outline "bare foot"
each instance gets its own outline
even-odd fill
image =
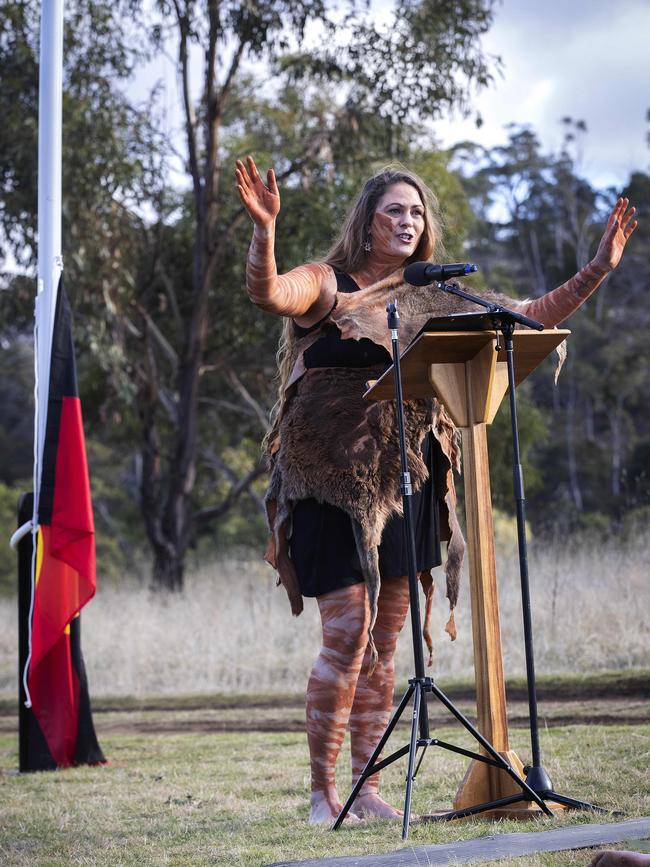
[[[365,793],[360,793],[355,800],[351,809],[359,818],[374,817],[389,819],[401,819],[403,816],[403,812],[393,807],[384,800],[375,792],[370,791]]]
[[[604,850],[597,853],[587,867],[648,867],[650,864],[650,855],[637,852],[620,850]]]
[[[323,792],[314,792],[311,796],[310,805],[311,803],[309,822],[311,824],[333,824],[336,820],[342,809],[342,805],[337,794],[327,794]],[[348,812],[344,820],[344,824],[359,824],[360,818],[352,812]]]

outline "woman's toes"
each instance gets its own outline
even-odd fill
[[[392,806],[375,793],[368,793],[358,795],[351,809],[360,818],[375,817],[387,819],[401,819],[403,815],[402,811]]]

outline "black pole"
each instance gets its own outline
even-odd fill
[[[412,630],[415,674],[416,678],[425,678],[425,667],[421,636],[421,621],[417,583],[417,568],[411,504],[412,490],[406,447],[406,439],[403,408],[403,395],[399,354],[399,340],[398,336],[399,316],[395,302],[390,302],[387,307],[388,324],[391,334],[393,360],[395,375],[396,403],[400,447],[401,475],[400,483],[407,541],[407,555],[410,601],[410,609]],[[428,737],[428,733],[422,733],[422,737]]]
[[[421,630],[421,621],[417,580],[417,562],[415,546],[415,536],[412,518],[412,487],[408,462],[404,417],[398,330],[399,324],[399,316],[396,301],[387,304],[387,321],[391,336],[393,360],[395,375],[396,406],[399,436],[401,475],[400,481],[407,546],[407,556],[410,608],[415,675],[415,688],[412,727],[406,781],[405,803],[403,816],[402,839],[407,839],[409,829],[412,793],[412,787],[416,772],[415,761],[418,743],[418,727],[420,740],[429,740],[429,723],[425,692],[423,687],[425,683],[425,669]]]
[[[509,399],[511,422],[513,458],[513,489],[516,508],[517,531],[524,631],[525,656],[527,677],[532,763],[533,768],[540,769],[541,764],[534,655],[532,621],[525,521],[525,503],[523,471],[521,463],[515,388],[513,341],[514,323],[504,323],[502,330],[504,335],[509,388]],[[550,779],[547,784],[544,788],[551,788]]]
[[[25,772],[31,769],[29,763],[29,732],[31,712],[25,705],[26,695],[23,683],[23,676],[27,660],[29,619],[31,600],[31,569],[33,540],[31,531],[19,541],[17,548],[18,566],[17,578],[18,600],[18,707],[19,729],[19,771]],[[18,528],[22,526],[33,518],[33,493],[22,493],[18,503]]]

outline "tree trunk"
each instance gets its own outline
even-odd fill
[[[157,589],[162,589],[174,592],[183,590],[184,572],[185,551],[176,550],[172,551],[168,550],[157,549],[155,553],[152,575],[153,586]]]
[[[612,496],[617,500],[621,494],[621,477],[623,458],[623,404],[624,398],[619,395],[617,402],[615,411],[610,415],[612,451],[611,472],[611,486]]]
[[[536,296],[541,297],[547,292],[543,263],[539,247],[539,243],[536,231],[533,228],[530,233],[531,259],[531,263],[533,270],[536,289]]]
[[[216,91],[216,45],[219,28],[219,3],[210,0],[208,7],[210,26],[208,50],[205,57],[204,92],[205,108],[198,124],[189,84],[189,65],[188,42],[191,29],[189,6],[175,5],[179,30],[179,63],[181,68],[189,169],[192,177],[196,220],[192,285],[192,304],[185,322],[185,340],[179,359],[176,381],[177,396],[172,438],[173,449],[168,461],[165,486],[157,485],[158,500],[154,504],[149,490],[148,505],[156,514],[145,516],[150,541],[154,551],[153,581],[155,586],[171,590],[181,590],[183,586],[185,557],[193,530],[193,514],[191,498],[195,482],[198,445],[198,403],[201,367],[204,355],[208,324],[208,297],[214,278],[217,261],[215,246],[219,168],[220,107]],[[200,148],[197,139],[197,130],[201,130],[205,147],[203,172],[199,163]]]
[[[567,465],[569,480],[569,487],[574,504],[579,512],[583,512],[583,499],[579,482],[575,442],[575,425],[576,391],[575,383],[572,375],[569,384],[569,394],[566,415],[566,435],[567,457]]]

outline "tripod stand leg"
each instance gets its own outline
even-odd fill
[[[422,697],[422,684],[418,682],[411,689],[415,688],[415,694],[412,718],[411,732],[406,784],[405,802],[403,819],[402,838],[404,841],[408,836],[411,804],[412,788],[415,772],[414,774],[420,719],[420,712]]]
[[[521,778],[504,759],[461,712],[457,709],[440,689],[433,682],[431,688],[433,693],[479,743],[485,750],[516,783],[521,788],[523,797],[527,796],[531,800],[536,803],[545,814],[552,816],[552,812],[541,797]]]
[[[610,811],[596,805],[559,794],[552,790],[543,793],[545,798],[571,808],[587,811],[618,816],[622,816],[626,814],[619,811]]]
[[[393,730],[408,703],[415,688],[413,684],[410,684],[401,700],[390,721],[377,746],[366,764],[342,809],[333,826],[333,830],[338,830],[356,798],[365,780],[376,771],[375,764],[377,759],[381,753]],[[400,751],[400,756],[404,753]]]
[[[429,740],[423,745],[421,754],[416,767],[413,774],[414,781],[419,771],[420,767],[422,763],[428,747],[429,745]]]

